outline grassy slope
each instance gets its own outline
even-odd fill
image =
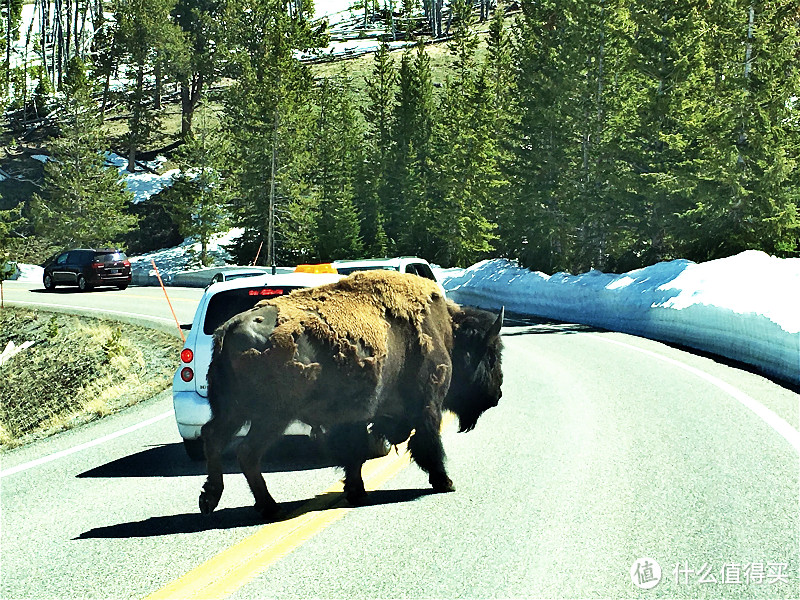
[[[0,313],[0,352],[11,339],[17,346],[26,341],[34,341],[35,345],[18,354],[0,367],[0,448],[6,449],[111,413],[151,397],[169,386],[178,362],[178,355],[181,345],[178,339],[159,331],[97,319],[81,318],[59,314],[5,308]]]

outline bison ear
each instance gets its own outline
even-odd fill
[[[487,333],[485,339],[485,345],[488,345],[491,340],[499,335],[503,324],[504,316],[504,306],[503,306],[496,320]]]

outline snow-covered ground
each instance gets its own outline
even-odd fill
[[[190,238],[177,247],[156,251],[139,256],[129,257],[132,267],[133,285],[158,285],[156,274],[152,266],[155,262],[158,273],[166,285],[170,285],[177,274],[188,271],[200,269],[199,255],[202,247],[199,242]],[[213,235],[208,244],[206,250],[212,261],[212,267],[223,267],[229,264],[232,258],[230,254],[223,247],[242,234],[244,229],[236,228],[222,234]],[[214,275],[210,274],[208,280]]]
[[[113,153],[107,153],[106,158],[107,165],[117,168],[128,189],[133,192],[135,204],[145,201],[165,188],[171,186],[173,177],[179,173],[179,169],[172,169],[159,174],[143,171],[133,173],[127,172],[128,159]],[[160,156],[150,163],[145,163],[148,167],[155,171],[159,170],[168,159]]]
[[[800,259],[781,259],[756,251],[748,251],[732,257],[697,264],[686,260],[676,260],[618,275],[593,271],[577,275],[561,273],[550,275],[521,268],[506,260],[496,259],[481,262],[467,269],[435,269],[450,297],[456,302],[498,310],[503,306],[508,312],[594,326],[693,347],[752,365],[775,377],[800,385]],[[188,243],[178,247],[131,259],[135,268],[150,271],[150,258],[155,260],[164,278],[170,280],[187,262]],[[41,268],[23,266],[21,280],[41,282]],[[229,239],[218,239],[214,245],[215,250]]]
[[[780,259],[758,251],[747,251],[732,257],[697,264],[686,260],[676,260],[618,275],[592,271],[578,275],[559,273],[552,275],[522,269],[505,260],[495,259],[479,263],[460,273],[450,274],[443,283],[449,297],[460,303],[498,310],[503,306],[511,312],[588,325],[693,347],[758,367],[766,373],[796,383],[800,383],[800,259]]]

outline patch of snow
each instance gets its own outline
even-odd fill
[[[44,270],[41,266],[17,263],[18,272],[16,278],[17,281],[42,283]]]
[[[131,173],[127,171],[128,159],[110,152],[106,156],[106,163],[110,166],[116,167],[125,181],[127,187],[134,195],[133,203],[137,204],[146,201],[152,196],[157,194],[164,189],[171,186],[173,182],[173,177],[179,173],[178,169],[169,170],[160,175],[144,171],[138,171]],[[154,170],[163,166],[166,161],[165,157],[157,157],[155,161],[145,164]]]
[[[17,347],[13,340],[9,341],[2,353],[0,353],[0,367],[4,364],[14,356],[22,351],[23,351],[33,345],[35,343],[32,341],[27,341],[18,346]]]
[[[200,242],[193,238],[187,238],[182,244],[176,247],[156,251],[138,256],[130,257],[134,285],[158,284],[153,266],[154,262],[162,279],[165,283],[170,283],[177,274],[183,272],[202,269],[199,260],[201,248]],[[230,244],[245,231],[240,228],[235,228],[230,231],[212,236],[207,245],[207,252],[212,260],[212,267],[223,267],[230,264],[232,257],[223,247]]]

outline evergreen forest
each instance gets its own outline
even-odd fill
[[[382,42],[362,72],[349,60],[334,62],[304,58],[329,42],[327,23],[313,20],[313,4],[299,0],[34,0],[37,17],[26,28],[22,22],[22,0],[2,0],[0,87],[6,155],[26,140],[51,157],[29,196],[10,201],[11,168],[0,186],[0,253],[106,244],[137,248],[194,235],[205,244],[211,235],[238,226],[245,230],[232,249],[238,262],[285,265],[371,256],[416,255],[443,266],[467,266],[487,257],[507,257],[526,267],[547,272],[624,271],[675,258],[705,261],[753,249],[784,257],[797,257],[800,244],[800,4],[795,0],[528,0],[512,3],[462,0],[359,4],[366,25],[383,28]],[[130,172],[157,150],[179,171],[172,186],[137,206],[116,169],[107,168],[106,153],[113,150],[127,159]],[[165,135],[164,122],[171,110],[180,120],[173,134]],[[432,60],[434,49],[447,60]]]

